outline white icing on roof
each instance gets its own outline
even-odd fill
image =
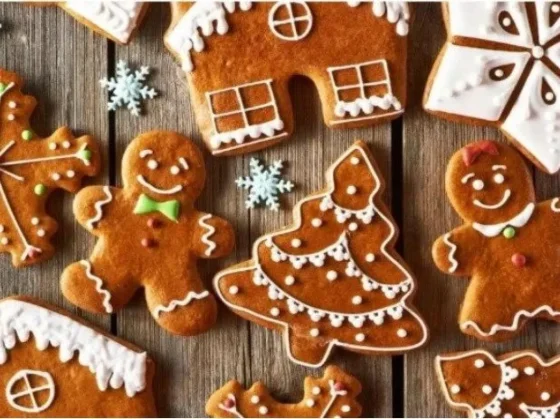
[[[59,360],[64,363],[71,360],[78,351],[78,362],[89,369],[96,377],[98,388],[103,392],[110,386],[115,389],[120,388],[124,385],[126,393],[131,398],[146,387],[146,364],[147,356],[145,352],[141,353],[136,352],[100,333],[70,318],[40,306],[30,303],[13,299],[0,301],[0,366],[8,361],[8,350],[12,349],[18,342],[27,342],[33,334],[37,349],[41,351],[45,350],[50,346],[59,348]]]

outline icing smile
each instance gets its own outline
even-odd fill
[[[171,195],[175,194],[179,192],[183,189],[183,185],[177,185],[171,188],[167,189],[161,189],[153,185],[146,180],[142,175],[138,175],[137,178],[138,183],[155,193],[165,195]]]
[[[511,190],[508,188],[505,192],[501,201],[495,204],[486,204],[477,199],[473,200],[474,205],[475,205],[481,208],[486,209],[492,210],[501,208],[502,207],[506,204],[511,196]]]

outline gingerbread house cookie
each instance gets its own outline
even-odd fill
[[[0,381],[4,388],[5,397],[0,398],[0,417],[154,417],[156,413],[152,387],[154,364],[143,351],[123,341],[113,338],[70,314],[28,297],[12,297],[0,301]]]
[[[221,272],[215,277],[215,286],[218,296],[237,314],[261,325],[284,332],[289,357],[294,362],[308,366],[319,366],[324,364],[334,346],[365,354],[388,354],[405,352],[420,347],[426,342],[428,333],[425,323],[412,306],[411,301],[416,289],[416,283],[411,273],[394,249],[398,230],[381,198],[384,184],[364,142],[357,142],[332,165],[327,173],[328,189],[308,197],[298,203],[294,209],[295,224],[291,227],[261,237],[253,245],[252,259]]]
[[[281,403],[275,400],[263,383],[259,382],[252,385],[250,389],[245,390],[241,384],[235,380],[231,381],[213,394],[207,402],[206,411],[211,417],[220,418],[228,417],[247,418],[271,417],[278,418],[296,418],[359,417],[362,409],[356,399],[361,391],[361,385],[359,381],[336,366],[328,366],[322,378],[306,377],[304,385],[304,396],[301,402],[293,404],[289,403]]]
[[[452,1],[443,3],[448,39],[435,64],[429,79],[424,99],[424,108],[431,113],[455,121],[492,125],[500,128],[513,143],[540,168],[549,173],[556,173],[560,168],[560,70],[560,5],[556,2],[496,2],[492,1],[470,2]]]
[[[436,371],[447,401],[454,409],[468,413],[469,417],[480,418],[557,418],[560,412],[560,396],[558,392],[560,385],[560,356],[545,361],[538,353],[531,351],[520,351],[497,356],[483,350],[473,350],[465,352],[441,355],[436,358]]]
[[[459,322],[463,332],[485,340],[501,340],[509,338],[518,332],[529,319],[538,317],[560,322],[560,298],[557,291],[560,271],[560,207],[558,198],[541,202],[536,201],[531,174],[521,156],[512,147],[491,141],[481,141],[466,146],[452,156],[446,174],[446,190],[452,205],[463,220],[464,224],[445,234],[433,244],[433,258],[440,270],[451,275],[471,278],[460,313]]]
[[[177,2],[172,5],[172,24],[165,37],[166,46],[181,62],[189,81],[191,99],[200,129],[209,148],[216,155],[229,155],[243,153],[270,146],[287,138],[295,130],[289,83],[294,75],[303,75],[311,79],[319,91],[325,123],[331,127],[361,127],[392,120],[403,113],[406,100],[406,58],[410,11],[406,2],[394,1],[306,2],[300,0],[271,2],[223,2],[203,0],[193,4]]]

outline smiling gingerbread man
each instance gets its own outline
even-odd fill
[[[453,207],[466,223],[439,238],[433,245],[433,259],[441,271],[454,275],[472,277],[460,312],[459,323],[463,332],[485,340],[497,341],[509,338],[516,334],[530,318],[536,317],[560,321],[560,208],[559,198],[537,204],[530,172],[519,154],[508,146],[490,141],[481,141],[467,146],[459,151],[451,158],[446,175],[446,191]]]
[[[92,312],[112,313],[125,305],[140,286],[144,287],[148,307],[155,320],[171,333],[187,336],[198,334],[212,326],[216,318],[216,302],[204,287],[199,276],[196,264],[197,258],[214,258],[230,254],[234,244],[234,232],[228,222],[215,216],[195,211],[193,203],[202,191],[205,181],[205,169],[202,154],[187,138],[173,132],[155,131],[138,136],[126,149],[122,168],[124,187],[94,186],[83,189],[77,196],[74,203],[74,213],[79,222],[99,238],[90,258],[70,265],[63,273],[61,283],[63,294],[75,305]]]

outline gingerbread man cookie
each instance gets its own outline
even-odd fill
[[[11,253],[13,266],[25,266],[48,259],[54,254],[54,249],[50,241],[57,229],[57,222],[47,214],[45,208],[49,195],[58,188],[76,193],[84,176],[93,176],[99,171],[100,161],[98,148],[92,137],[86,136],[75,139],[68,128],[60,128],[46,139],[40,138],[30,127],[29,119],[36,105],[35,98],[23,94],[21,90],[24,81],[13,73],[0,69],[0,252]]]
[[[401,1],[306,2],[299,0],[287,0],[272,2],[229,2],[203,0],[192,3],[178,2],[172,3],[172,23],[165,37],[166,46],[182,64],[187,74],[191,98],[199,126],[207,145],[214,155],[231,155],[249,152],[273,145],[288,138],[295,130],[289,83],[294,76],[303,75],[312,80],[319,92],[325,123],[332,128],[342,128],[368,126],[397,118],[405,111],[406,91],[407,37],[411,15],[408,3]]]
[[[126,149],[122,164],[123,188],[99,186],[85,188],[77,196],[74,203],[74,213],[78,221],[99,239],[89,259],[72,264],[64,271],[61,281],[62,291],[66,298],[81,308],[94,312],[112,313],[125,305],[139,287],[144,287],[149,310],[158,324],[173,333],[186,336],[197,334],[206,330],[216,321],[216,301],[203,286],[196,267],[197,258],[215,258],[229,254],[234,244],[233,230],[228,222],[213,215],[199,212],[194,209],[194,202],[201,192],[205,181],[205,170],[203,158],[197,147],[185,137],[173,132],[154,131],[139,135]]]
[[[558,198],[537,204],[531,175],[521,156],[511,147],[491,141],[481,141],[464,147],[451,158],[446,175],[446,191],[453,207],[464,221],[463,225],[440,237],[433,246],[433,257],[436,264],[444,272],[452,275],[472,277],[460,312],[459,323],[463,332],[485,340],[503,340],[511,337],[531,318],[536,317],[560,321],[560,298],[558,294],[558,277],[560,273],[560,207]]]
[[[560,356],[555,357],[547,361],[542,359],[540,355],[532,351],[519,351],[496,357],[484,350],[474,350],[466,352],[441,355],[436,358],[436,371],[448,403],[456,410],[467,412],[470,417],[482,418],[486,417],[519,418],[556,418],[560,412]]]
[[[416,281],[394,249],[398,229],[381,199],[384,184],[364,142],[357,142],[334,163],[327,173],[328,189],[300,201],[294,209],[295,224],[291,227],[259,238],[253,245],[253,259],[219,273],[214,280],[218,296],[234,311],[241,316],[264,326],[284,332],[288,355],[294,362],[309,366],[323,366],[334,346],[365,354],[384,354],[399,353],[420,347],[427,341],[427,327],[410,303],[416,288]]]
[[[10,297],[0,301],[0,380],[4,396],[0,398],[0,417],[154,417],[156,413],[152,385],[155,369],[153,362],[144,351],[122,340],[115,338],[92,326],[72,314],[29,297]]]
[[[270,394],[269,390],[260,381],[254,384],[246,391],[241,384],[235,380],[231,381],[213,394],[208,401],[206,407],[207,414],[216,418],[256,418],[263,417],[286,418],[296,418],[359,417],[362,409],[356,398],[361,392],[361,385],[359,381],[336,366],[329,366],[321,378],[306,377],[304,385],[304,396],[301,402],[294,404],[287,404],[276,401]]]

